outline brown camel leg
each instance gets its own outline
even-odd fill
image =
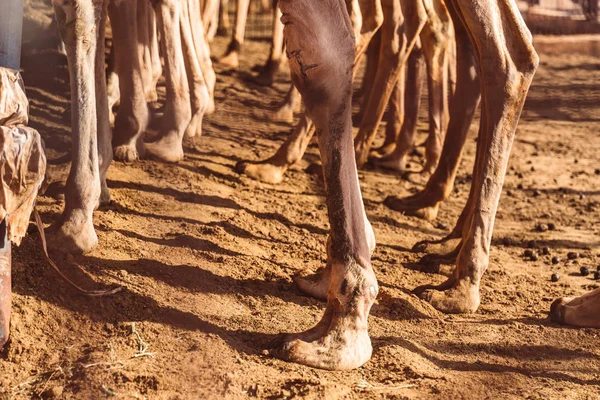
[[[191,32],[199,63],[208,91],[209,97],[209,101],[206,110],[206,114],[211,114],[215,111],[214,96],[214,91],[216,83],[216,76],[210,56],[210,48],[205,34],[200,24],[196,23],[193,16],[200,14],[200,5],[198,0],[189,0],[189,9]]]
[[[149,51],[151,59],[152,81],[150,89],[146,88],[147,97],[148,95],[148,90],[153,90],[155,93],[158,82],[162,75],[162,66],[159,49],[159,45],[157,31],[156,15],[154,9],[150,9],[147,14],[148,18],[147,22],[149,38],[148,41]]]
[[[192,25],[198,25],[198,33],[203,36],[203,28],[200,21],[191,19],[193,15],[200,15],[199,8],[192,4],[195,0],[186,0],[181,2],[181,10],[180,25],[182,42],[187,78],[190,90],[192,117],[185,132],[186,136],[191,137],[200,136],[202,133],[202,121],[204,114],[209,107],[210,97],[207,85],[202,72],[195,42],[192,32],[193,30]],[[197,14],[192,14],[191,11],[197,12]]]
[[[404,120],[405,107],[404,103],[405,97],[405,91],[406,77],[404,71],[406,66],[402,66],[402,70],[390,97],[388,107],[387,120],[384,143],[378,148],[373,150],[373,152],[369,156],[380,157],[390,154],[395,149],[397,140]]]
[[[595,289],[581,296],[573,298],[571,297],[561,298],[554,301],[551,307],[550,318],[557,323],[583,327],[600,328],[600,289]]]
[[[237,0],[236,20],[231,40],[225,53],[219,60],[219,64],[225,65],[234,68],[238,68],[239,64],[239,54],[244,40],[246,23],[250,4],[250,0]]]
[[[454,100],[450,105],[450,116],[448,129],[438,167],[427,183],[423,191],[405,198],[391,196],[386,199],[385,204],[392,209],[429,220],[434,220],[437,216],[440,204],[451,195],[453,186],[461,155],[472,120],[479,102],[481,90],[474,57],[474,49],[469,37],[458,15],[453,10],[450,2],[448,7],[453,20],[456,38],[457,66],[457,79]],[[457,238],[463,232],[459,228]]]
[[[374,157],[371,160],[374,164],[380,167],[397,171],[401,173],[405,173],[408,156],[413,149],[417,130],[418,115],[426,70],[421,47],[420,40],[413,49],[407,60],[406,71],[406,86],[404,96],[404,116],[400,132],[397,137],[396,144],[392,152],[380,158]]]
[[[319,140],[327,190],[327,201],[331,228],[328,261],[332,266],[331,278],[327,298],[327,308],[321,321],[312,329],[304,333],[286,335],[271,353],[280,358],[314,367],[336,370],[357,368],[370,359],[372,348],[368,333],[367,317],[378,291],[377,282],[371,267],[365,224],[366,217],[362,202],[356,169],[353,158],[351,113],[352,75],[354,52],[352,28],[343,0],[279,0],[284,17],[285,34],[293,81],[302,94],[319,134]],[[334,26],[330,21],[344,21]]]
[[[99,118],[105,118],[108,127],[108,112],[97,112],[96,98],[98,86],[102,88],[105,77],[102,68],[102,77],[98,76],[96,57],[104,43],[103,30],[99,28],[104,25],[106,16],[106,0],[87,1],[79,0],[53,0],[56,15],[60,32],[66,47],[70,73],[70,83],[72,100],[72,164],[65,191],[65,208],[58,226],[58,231],[52,235],[52,241],[58,246],[70,252],[84,252],[97,245],[97,237],[94,230],[92,214],[94,209],[99,202],[101,190],[98,150],[98,130],[100,123]],[[103,109],[108,110],[108,105],[105,101]],[[105,86],[101,94],[106,98]]]
[[[150,66],[145,64],[146,73],[142,73],[142,65],[151,59],[144,59],[141,48],[146,48],[148,36],[146,20],[147,16],[137,11],[138,3],[125,0],[111,0],[108,8],[113,34],[113,43],[116,59],[116,65],[121,96],[120,105],[115,121],[113,143],[115,160],[131,162],[136,160],[145,153],[142,136],[147,127],[149,117],[144,83],[144,78],[149,79],[148,85],[152,79]],[[141,22],[146,27],[145,32],[143,28],[137,25]],[[139,32],[143,32],[141,36],[137,36]]]
[[[312,121],[305,112],[301,118],[299,124],[295,127],[294,131],[272,157],[266,160],[255,163],[247,162],[241,162],[235,167],[239,172],[243,173],[252,178],[267,183],[276,184],[281,182],[285,173],[288,169],[302,158],[311,139],[315,131]]]
[[[410,53],[427,18],[421,1],[403,1],[401,5],[399,0],[383,0],[382,5],[384,16],[384,22],[381,29],[382,43],[377,71],[369,100],[365,108],[364,117],[361,123],[359,131],[355,139],[355,149],[358,168],[362,166],[367,160],[369,152],[393,90],[399,77],[407,57]]]
[[[480,304],[479,288],[481,279],[489,263],[489,254],[494,222],[511,148],[519,118],[529,87],[538,64],[538,58],[532,45],[532,38],[515,3],[510,0],[494,0],[491,7],[481,7],[480,0],[452,0],[475,46],[481,82],[482,98],[482,114],[479,140],[481,144],[478,150],[482,150],[474,174],[474,197],[461,248],[453,276],[445,283],[433,289],[421,288],[417,292],[439,310],[451,313],[475,312]]]
[[[294,113],[301,111],[302,99],[300,94],[296,88],[292,84],[281,106],[275,111],[272,118],[276,121],[292,123],[294,120]],[[299,157],[302,158],[302,155]]]
[[[190,122],[192,115],[188,82],[185,69],[185,62],[182,47],[180,24],[182,6],[180,0],[156,0],[154,5],[161,37],[160,41],[165,62],[167,100],[163,120],[162,132],[157,141],[145,144],[149,154],[156,159],[167,162],[176,162],[183,159],[183,139],[184,133]]]

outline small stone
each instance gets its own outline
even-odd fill
[[[580,257],[578,252],[570,252],[567,254],[567,258],[570,260],[574,260]]]
[[[552,231],[556,230],[556,224],[551,222],[547,224],[548,228],[548,230]]]
[[[580,194],[579,197],[580,200],[582,200],[586,198],[585,194]]]
[[[552,264],[557,264],[561,261],[559,257],[557,256],[553,256],[551,260]]]
[[[535,167],[533,165],[530,170],[533,172],[535,171]]]
[[[448,228],[448,224],[444,222],[438,222],[437,224],[437,228],[439,229],[446,230]]]
[[[595,169],[594,173],[597,175],[600,175],[600,168],[596,169]]]
[[[535,197],[539,197],[541,194],[541,192],[537,189],[533,191],[533,196]]]
[[[549,230],[548,225],[541,223],[536,226],[536,230],[539,232],[545,232]]]
[[[530,240],[528,243],[528,247],[530,248],[534,248],[537,247],[537,242],[534,240]]]
[[[261,354],[264,356],[268,356],[270,354],[269,350],[265,349],[263,350],[262,350]]]
[[[53,387],[48,389],[43,392],[42,391],[41,397],[45,399],[53,399],[58,398],[62,396],[64,390],[64,386],[55,386]]]
[[[542,249],[542,254],[545,255],[549,255],[550,253],[550,248],[548,246],[544,246]]]
[[[517,185],[517,189],[522,190],[524,189],[522,188],[524,188],[522,183],[520,183]]]
[[[580,270],[580,274],[583,276],[587,276],[591,273],[590,272],[589,268],[585,266],[581,266]]]
[[[513,194],[512,190],[507,190],[507,196],[512,197],[513,195]]]
[[[512,245],[512,240],[508,237],[504,237],[503,240],[503,245],[508,247]]]
[[[595,271],[594,274],[594,280],[599,280],[600,278],[600,271]]]
[[[535,254],[533,250],[531,249],[526,249],[523,254],[526,257],[531,257]]]
[[[560,274],[558,273],[553,273],[551,276],[551,281],[553,282],[557,282],[560,278]]]
[[[538,260],[538,256],[537,253],[534,252],[531,256],[530,259],[531,261],[535,261],[534,262]]]

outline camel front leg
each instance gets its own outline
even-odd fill
[[[260,75],[256,78],[256,82],[264,86],[272,86],[276,76],[280,69],[284,61],[283,52],[284,47],[283,34],[283,25],[281,22],[281,18],[282,14],[275,1],[273,12],[273,30],[271,48],[269,57]]]
[[[234,68],[238,68],[239,64],[239,54],[244,41],[246,24],[250,4],[250,0],[237,0],[236,20],[231,40],[225,53],[219,60],[219,63]]]
[[[147,30],[147,16],[144,11],[138,12],[138,2],[125,0],[111,0],[108,9],[113,35],[113,49],[116,60],[116,68],[119,79],[119,91],[121,95],[120,106],[115,119],[113,144],[115,160],[132,162],[143,156],[145,152],[142,136],[147,127],[149,120],[149,114],[146,99],[145,84],[151,84],[152,75],[148,45],[149,36]],[[142,70],[142,64],[146,70],[145,74]],[[148,57],[143,57],[146,52]],[[140,3],[139,7],[145,7]],[[144,27],[139,26],[140,22]]]
[[[456,268],[452,277],[438,288],[421,291],[421,296],[441,311],[453,313],[475,312],[480,304],[479,290],[481,279],[489,264],[489,254],[495,217],[500,197],[505,174],[516,129],[525,99],[539,61],[538,57],[532,45],[532,38],[515,3],[510,0],[494,0],[491,7],[481,7],[480,0],[452,0],[476,48],[482,91],[482,113],[478,149],[473,185],[473,200],[471,204],[462,239],[463,243],[458,255]]]
[[[449,124],[438,166],[421,192],[405,198],[391,196],[386,199],[385,204],[394,210],[429,220],[434,220],[437,216],[440,204],[449,197],[452,191],[462,152],[470,126],[479,103],[481,94],[480,83],[476,67],[474,48],[469,36],[463,25],[459,16],[452,3],[448,3],[449,12],[452,18],[456,38],[457,66],[456,90],[450,105]],[[462,233],[462,226],[447,238],[460,238]]]
[[[167,96],[162,129],[156,142],[146,143],[146,147],[149,154],[156,159],[167,162],[176,162],[183,159],[183,141],[184,133],[190,122],[192,115],[190,100],[190,93],[185,68],[185,64],[182,46],[180,25],[181,11],[182,6],[180,0],[154,0],[154,6],[161,38],[160,42],[165,62],[166,82],[166,88]]]
[[[422,3],[416,0],[403,1],[401,6],[400,0],[383,0],[382,4],[384,20],[381,30],[381,46],[378,66],[373,86],[355,142],[355,148],[357,164],[359,168],[366,162],[374,139],[384,114],[392,92],[400,75],[402,68],[416,41],[417,37],[424,25],[427,18]]]
[[[319,134],[319,143],[324,170],[330,226],[330,236],[328,244],[328,264],[332,266],[327,295],[327,308],[321,321],[312,329],[306,332],[284,336],[278,346],[270,352],[279,358],[315,367],[336,370],[357,368],[370,359],[372,348],[368,333],[368,315],[379,289],[371,265],[366,220],[353,154],[351,112],[352,78],[354,47],[351,23],[343,0],[280,0],[280,7],[283,13],[284,29],[293,82],[301,93]],[[344,21],[339,24],[331,24],[330,21]]]
[[[99,201],[101,189],[98,159],[98,115],[96,105],[95,78],[97,43],[105,38],[99,38],[100,25],[105,23],[106,0],[52,0],[61,36],[65,44],[69,66],[72,103],[72,162],[65,193],[65,205],[58,231],[51,236],[56,245],[70,252],[81,253],[89,250],[95,246],[98,240],[93,225],[93,211]]]

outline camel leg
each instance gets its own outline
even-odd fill
[[[479,140],[480,157],[476,165],[474,176],[474,198],[462,239],[463,243],[458,255],[456,268],[452,277],[437,288],[418,290],[419,294],[439,310],[451,313],[475,312],[480,304],[479,288],[481,279],[489,263],[489,254],[495,217],[514,136],[525,99],[539,61],[538,57],[532,45],[532,38],[515,3],[511,0],[493,0],[491,6],[482,8],[478,0],[452,0],[475,46],[481,82],[482,100],[482,113]]]
[[[450,105],[450,113],[448,129],[438,166],[421,192],[405,198],[390,196],[385,200],[385,204],[391,209],[429,220],[434,220],[437,215],[441,202],[448,198],[452,191],[462,152],[471,123],[480,99],[480,83],[477,73],[473,45],[459,17],[450,3],[448,3],[448,8],[452,17],[456,37],[457,67],[456,90]],[[463,230],[458,229],[458,238]]]
[[[271,47],[269,58],[266,63],[260,75],[256,78],[256,82],[264,86],[272,86],[277,75],[280,69],[284,59],[283,54],[284,45],[283,40],[283,25],[280,20],[282,14],[276,4],[274,4],[273,13],[273,31]]]
[[[404,103],[405,97],[405,89],[406,77],[404,71],[405,67],[403,66],[398,79],[390,97],[388,108],[387,120],[384,143],[378,148],[373,151],[371,155],[376,157],[380,157],[389,154],[394,150],[404,119],[405,107]]]
[[[585,327],[600,328],[600,288],[591,291],[581,296],[573,298],[566,297],[555,300],[551,307],[550,317],[554,321],[559,323],[581,327]]]
[[[158,82],[162,75],[162,66],[159,49],[159,45],[157,31],[157,25],[155,11],[151,7],[147,14],[148,35],[149,35],[148,41],[149,51],[151,59],[152,80],[151,87],[146,89],[147,97],[150,89],[155,93]]]
[[[399,0],[383,0],[382,5],[384,20],[381,30],[382,39],[382,45],[380,50],[379,63],[372,90],[365,111],[355,143],[356,158],[358,167],[362,166],[367,160],[368,155],[393,90],[399,77],[407,57],[414,45],[418,35],[423,27],[427,18],[421,1],[403,1],[401,5]]]
[[[145,151],[142,136],[147,127],[149,118],[144,81],[149,84],[152,78],[149,63],[150,59],[144,59],[143,52],[147,45],[148,36],[147,31],[138,37],[138,32],[145,30],[138,25],[142,17],[142,25],[146,25],[147,15],[137,11],[138,2],[123,0],[111,0],[108,8],[113,34],[113,43],[116,59],[116,67],[119,78],[119,86],[121,95],[120,106],[115,119],[113,143],[115,160],[131,162],[143,156]],[[146,74],[142,72],[142,65],[146,70]]]
[[[264,182],[274,184],[280,183],[283,179],[285,173],[288,169],[302,158],[311,139],[315,132],[314,126],[309,116],[305,113],[301,118],[299,124],[295,127],[294,131],[272,157],[266,160],[255,163],[249,162],[241,162],[236,166],[236,170],[254,179]]]
[[[362,83],[361,82],[360,97],[359,101],[360,105],[358,112],[353,117],[353,122],[355,126],[359,126],[361,124],[364,114],[365,109],[370,97],[374,82],[378,64],[379,64],[379,54],[381,46],[381,31],[379,30],[373,35],[365,53],[366,57],[367,57],[365,70]]]
[[[359,37],[355,38],[356,42],[355,55],[355,60],[353,76],[356,76],[357,69],[359,68],[359,62],[366,51],[373,37],[381,27],[384,21],[384,17],[381,0],[358,0],[358,4],[361,16],[361,24]]]
[[[109,121],[112,126],[115,122],[115,115],[112,109],[118,104],[120,99],[119,84],[119,80],[117,72],[115,48],[113,41],[113,45],[110,50],[107,60],[107,98],[109,117]]]
[[[100,24],[98,28],[95,61],[95,93],[96,105],[98,158],[100,182],[100,196],[96,206],[109,204],[111,199],[109,190],[107,185],[106,178],[109,167],[113,159],[112,136],[112,131],[110,126],[105,65],[105,30],[107,14],[106,5],[101,9]]]
[[[158,96],[156,92],[156,87],[154,83],[154,79],[152,53],[151,45],[152,41],[152,36],[156,34],[150,32],[151,26],[150,19],[154,11],[148,1],[138,2],[137,9],[137,21],[138,49],[143,85],[147,102],[151,103],[158,101]]]
[[[205,29],[206,39],[209,43],[213,41],[217,33],[219,28],[220,4],[218,4],[218,7],[217,9],[210,20],[208,25]],[[220,3],[221,2],[217,0],[218,3]]]
[[[296,88],[292,84],[281,106],[277,109],[273,115],[273,118],[275,121],[292,123],[294,120],[294,113],[301,110],[302,99],[300,94]],[[303,157],[300,155],[300,159]]]
[[[413,49],[407,60],[406,71],[406,86],[404,96],[404,109],[402,125],[395,144],[393,151],[379,158],[375,156],[370,160],[376,165],[380,167],[397,171],[401,173],[405,172],[408,155],[413,150],[417,129],[418,115],[422,94],[423,85],[426,71],[420,42],[418,42]]]
[[[65,191],[65,208],[58,224],[58,231],[52,235],[53,243],[69,252],[85,252],[95,246],[98,240],[93,225],[93,210],[99,202],[101,189],[98,150],[98,117],[106,116],[108,125],[108,113],[97,113],[95,89],[98,83],[96,64],[97,46],[103,46],[104,38],[99,36],[104,31],[98,28],[105,23],[106,11],[106,0],[87,1],[81,0],[53,0],[56,15],[60,32],[66,47],[69,66],[72,103],[72,163]],[[104,82],[105,77],[103,72],[101,81]],[[104,102],[104,106],[108,111],[108,105]],[[103,96],[107,96],[104,88]]]
[[[156,159],[167,162],[176,162],[183,159],[183,138],[192,116],[189,87],[185,69],[185,63],[182,46],[180,23],[182,8],[180,0],[156,0],[154,5],[157,18],[157,22],[161,37],[160,42],[165,61],[167,98],[163,120],[163,125],[161,134],[155,142],[146,143],[147,152]]]
[[[219,59],[219,63],[234,68],[238,68],[239,64],[239,54],[244,40],[246,23],[249,10],[250,0],[237,0],[236,20],[232,36],[231,41],[224,55]]]
[[[201,71],[205,81],[209,96],[209,101],[206,108],[206,114],[211,114],[215,111],[214,96],[214,91],[216,83],[216,75],[210,57],[210,48],[208,42],[201,25],[194,20],[193,16],[200,14],[200,5],[198,0],[188,0],[189,4],[189,10],[191,31],[193,42]]]
[[[229,18],[228,11],[229,0],[220,0],[219,15],[219,19],[217,33],[218,35],[225,36],[229,30],[231,25]]]
[[[368,334],[367,318],[378,291],[377,282],[371,267],[365,223],[366,217],[360,192],[356,167],[353,160],[351,113],[352,71],[354,52],[351,24],[343,0],[280,0],[280,7],[284,15],[285,35],[293,82],[302,94],[318,132],[327,193],[327,201],[331,228],[328,256],[332,269],[327,299],[327,307],[321,322],[305,333],[286,335],[271,353],[282,359],[324,369],[339,370],[356,368],[368,361],[373,350]],[[344,21],[338,25],[332,25],[330,21]]]
[[[193,4],[194,0],[186,0],[181,2],[181,11],[180,26],[184,57],[188,83],[190,88],[191,106],[192,117],[185,132],[186,136],[191,137],[202,135],[202,119],[209,106],[210,100],[209,92],[200,66],[200,62],[192,33],[192,29],[193,22],[198,26],[198,33],[203,36],[203,29],[200,21],[193,21],[192,22],[191,15],[199,15],[199,9]],[[197,11],[198,14],[192,14],[192,11]]]
[[[0,349],[1,351],[4,345],[8,340],[10,331],[11,303],[12,296],[11,285],[11,243],[8,237],[7,223],[6,218],[0,223]]]

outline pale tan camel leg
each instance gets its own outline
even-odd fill
[[[413,149],[415,137],[417,132],[418,113],[419,111],[426,69],[421,46],[419,41],[412,50],[406,64],[406,76],[405,83],[403,120],[393,151],[383,156],[379,154],[371,154],[371,162],[380,167],[397,171],[401,173],[405,173],[408,156]],[[388,125],[393,121],[389,120]]]
[[[65,190],[65,207],[56,232],[51,235],[53,243],[58,247],[70,252],[84,252],[94,247],[98,241],[93,224],[93,210],[99,202],[101,190],[98,150],[98,129],[108,127],[108,106],[106,100],[103,104],[105,109],[98,113],[96,102],[96,88],[100,86],[99,92],[106,98],[105,77],[102,68],[102,77],[98,76],[96,57],[104,45],[103,31],[100,27],[104,25],[106,16],[106,0],[89,1],[81,0],[53,0],[57,20],[62,39],[65,43],[69,65],[72,102],[72,163]],[[99,121],[99,118],[106,118],[106,121]]]
[[[441,311],[452,313],[464,313],[476,311],[480,303],[479,288],[481,279],[489,263],[489,254],[494,222],[511,148],[522,107],[539,61],[532,44],[532,38],[515,3],[510,0],[493,0],[490,7],[482,7],[479,0],[452,0],[474,44],[480,73],[482,96],[482,113],[479,139],[481,152],[474,172],[474,199],[469,215],[455,271],[450,279],[438,287],[424,286],[415,291]]]
[[[275,121],[292,123],[294,120],[294,113],[301,111],[302,99],[300,94],[296,88],[292,85],[289,90],[281,106],[277,109],[273,115],[273,118]],[[300,155],[300,160],[302,157]]]
[[[120,104],[115,121],[113,143],[115,160],[131,162],[144,155],[145,150],[142,135],[147,128],[149,117],[144,86],[144,77],[149,85],[152,79],[150,66],[146,65],[146,73],[142,73],[142,63],[151,61],[143,58],[143,48],[147,48],[148,35],[146,30],[140,38],[137,33],[145,31],[138,24],[146,25],[147,17],[142,10],[142,16],[137,10],[138,3],[125,0],[112,0],[108,8],[113,34],[113,44],[115,53],[117,73],[119,77],[119,85],[121,96]]]
[[[147,14],[148,18],[147,23],[148,27],[149,41],[148,43],[151,60],[152,80],[151,88],[156,94],[156,89],[158,82],[162,75],[162,66],[159,49],[158,34],[157,28],[156,15],[154,9],[150,9]],[[146,89],[147,94],[149,89]]]
[[[367,161],[369,152],[388,103],[389,99],[399,77],[403,66],[415,43],[418,35],[424,26],[427,16],[420,0],[403,1],[401,5],[399,0],[383,0],[382,5],[384,16],[384,22],[381,29],[382,43],[377,71],[372,91],[365,109],[365,113],[355,140],[356,159],[359,168]]]
[[[200,15],[199,7],[195,7],[195,4],[190,4],[198,0],[185,0],[181,2],[181,12],[180,25],[183,50],[188,84],[190,88],[190,92],[192,112],[192,117],[185,132],[186,136],[190,137],[201,136],[202,132],[202,121],[204,114],[209,107],[210,99],[209,91],[201,67],[194,38],[192,33],[194,24],[198,26],[198,34],[204,35],[201,21],[196,20],[192,22],[192,15]]]
[[[204,34],[208,35],[212,25],[215,20],[215,16],[217,17],[216,21],[218,22],[218,16],[219,12],[220,0],[206,0],[202,5],[202,9],[201,13],[202,17],[202,24],[204,28]],[[197,5],[200,6],[200,4]]]
[[[207,42],[212,42],[218,31],[219,27],[219,19],[220,11],[217,7],[217,11],[213,14],[212,18],[209,22],[209,23],[208,27],[205,27],[205,31],[206,37]],[[221,3],[219,2],[221,1],[217,0],[217,3]],[[218,7],[220,7],[220,4],[218,4]]]
[[[220,0],[219,15],[219,19],[217,33],[218,35],[225,36],[229,30],[231,25],[229,19],[228,10],[229,0]]]
[[[558,299],[554,301],[551,307],[550,316],[554,322],[581,327],[585,327],[600,328],[600,288],[598,288],[578,297],[567,297]]]
[[[158,26],[161,36],[160,41],[165,62],[166,82],[166,88],[167,96],[161,134],[156,142],[146,143],[147,152],[156,159],[167,162],[176,162],[183,159],[183,137],[192,117],[192,111],[190,103],[190,93],[185,68],[185,63],[182,46],[180,23],[182,6],[180,0],[156,0],[154,5],[157,18]]]
[[[110,125],[114,125],[115,119],[115,115],[113,111],[114,106],[116,106],[120,100],[119,83],[118,77],[116,69],[116,57],[115,52],[114,43],[110,50],[110,53],[107,60],[107,102],[109,115],[109,119]]]
[[[140,1],[137,6],[137,24],[138,48],[143,85],[147,102],[151,103],[158,101],[158,96],[156,92],[156,87],[154,84],[152,52],[150,45],[151,41],[150,23],[149,22],[154,12],[149,1]]]
[[[352,68],[354,49],[352,41],[352,27],[343,0],[281,0],[280,4],[286,23],[285,34],[293,80],[302,94],[318,129],[327,193],[327,201],[331,228],[328,261],[333,267],[329,286],[327,308],[321,321],[312,329],[304,333],[286,335],[270,353],[282,359],[324,369],[337,370],[357,368],[370,359],[372,348],[368,333],[368,314],[378,292],[377,282],[371,267],[367,238],[364,225],[366,218],[360,193],[356,168],[353,159],[351,114]],[[344,21],[343,25],[332,25],[330,21]]]
[[[243,173],[252,178],[264,182],[274,184],[280,183],[283,179],[285,173],[291,165],[293,165],[301,159],[315,131],[312,121],[305,112],[301,118],[299,123],[295,128],[293,134],[289,136],[285,142],[272,157],[266,160],[255,163],[249,162],[241,162],[235,167],[238,172]]]
[[[272,86],[277,75],[282,65],[284,59],[283,54],[284,47],[283,36],[283,25],[281,22],[281,13],[274,0],[273,17],[273,30],[271,48],[269,58],[263,68],[262,71],[256,79],[256,82],[264,86]]]
[[[448,129],[438,167],[427,183],[423,191],[411,196],[404,198],[393,196],[388,197],[385,202],[388,207],[406,214],[432,220],[436,218],[441,202],[448,198],[451,194],[463,147],[474,115],[480,99],[480,82],[476,70],[476,65],[474,57],[474,49],[469,37],[458,16],[453,16],[456,39],[457,63],[457,77],[455,99],[450,105],[450,113]],[[397,148],[406,148],[403,144]],[[456,237],[460,237],[461,228]]]
[[[105,30],[107,14],[106,6],[104,4],[100,18],[101,25],[98,26],[98,44],[96,45],[95,66],[95,90],[97,129],[98,158],[100,182],[100,194],[97,205],[105,205],[110,203],[111,198],[106,179],[109,167],[113,159],[112,138],[112,132],[109,120],[109,113],[107,93],[105,65]]]
[[[216,77],[210,57],[210,48],[201,24],[197,23],[193,16],[200,14],[200,6],[198,0],[188,0],[189,4],[189,9],[191,32],[197,58],[208,90],[209,98],[209,102],[206,109],[206,114],[211,114],[215,111],[214,96],[214,91],[216,83]]]
[[[219,64],[225,65],[234,68],[238,68],[239,64],[239,54],[244,41],[246,23],[249,10],[250,0],[237,0],[236,20],[231,40],[225,53],[219,60]]]

